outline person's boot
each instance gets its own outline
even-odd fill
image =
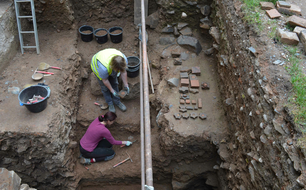
[[[80,162],[80,163],[85,165],[86,164],[91,164],[91,160],[88,158],[81,157]]]
[[[105,161],[107,161],[113,159],[115,155],[115,152],[113,155],[105,157]]]
[[[115,113],[116,112],[115,109],[114,105],[109,105],[109,111]]]
[[[120,103],[115,105],[122,111],[125,112],[127,108],[126,107],[122,102],[118,102]]]

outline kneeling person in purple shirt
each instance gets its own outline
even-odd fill
[[[96,162],[102,161],[106,161],[111,159],[115,156],[115,152],[112,148],[112,145],[119,145],[126,144],[124,145],[129,146],[133,143],[129,141],[119,141],[115,140],[106,126],[113,124],[117,116],[114,112],[108,112],[104,115],[102,115],[97,118],[91,123],[86,132],[80,141],[80,151],[82,156],[81,161],[82,164],[90,164]]]

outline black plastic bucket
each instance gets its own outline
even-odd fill
[[[108,30],[110,35],[110,38],[113,43],[120,43],[122,40],[123,33],[123,29],[120,27],[116,26],[114,27],[113,27]],[[117,30],[121,31],[120,33],[112,34],[112,32],[117,31]]]
[[[96,29],[94,32],[94,35],[96,39],[96,41],[100,44],[106,43],[108,40],[108,30],[103,28],[98,28],[100,29]],[[106,34],[101,36],[102,35],[97,35],[97,32],[102,31],[102,30],[106,32]]]
[[[130,78],[134,78],[138,76],[139,74],[139,67],[132,69],[127,68],[126,70],[127,74],[127,76]]]
[[[47,99],[49,98],[50,94],[50,89],[47,87],[39,85],[33,85],[35,86],[31,86],[24,89],[19,93],[18,97],[20,104],[21,105],[25,105],[27,109],[31,112],[36,113],[43,111],[47,106]],[[44,99],[39,101],[35,103],[26,103],[30,100],[29,99],[33,98],[34,95],[38,96],[39,95],[42,97],[44,97]]]
[[[139,68],[140,64],[140,59],[138,57],[134,56],[130,56],[128,57],[127,58],[128,62],[127,66],[130,70],[131,69]]]
[[[86,25],[84,25],[79,28],[79,32],[81,35],[81,37],[82,41],[87,42],[89,42],[93,40],[93,34],[94,30],[93,27]],[[92,31],[89,33],[84,33],[84,31]]]

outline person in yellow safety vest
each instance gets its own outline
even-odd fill
[[[117,76],[118,72],[120,72],[124,87],[124,89],[129,95],[129,88],[127,80],[127,74],[126,69],[128,60],[125,55],[121,52],[117,50],[112,48],[108,48],[100,51],[92,57],[91,66],[92,71],[94,72],[98,80],[102,92],[110,111],[115,113],[115,109],[114,104],[122,111],[126,111],[126,106],[120,101],[119,93]]]

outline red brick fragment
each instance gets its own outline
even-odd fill
[[[200,67],[198,66],[194,66],[196,67],[192,67],[192,74],[194,74],[198,76],[202,75],[201,74]]]
[[[190,104],[190,100],[188,98],[186,101],[186,104]]]
[[[199,80],[191,80],[190,83],[191,83],[191,87],[194,88],[199,88],[200,84],[199,85]]]
[[[185,100],[184,99],[180,99],[180,104],[185,104]]]
[[[181,86],[189,86],[189,80],[187,79],[181,79]]]
[[[196,105],[196,100],[192,100],[192,104],[195,105]]]
[[[201,98],[198,98],[198,108],[201,109],[202,107],[202,102]]]
[[[281,15],[276,9],[272,9],[270,10],[266,10],[266,12],[271,19],[276,18],[282,17],[281,16]]]

